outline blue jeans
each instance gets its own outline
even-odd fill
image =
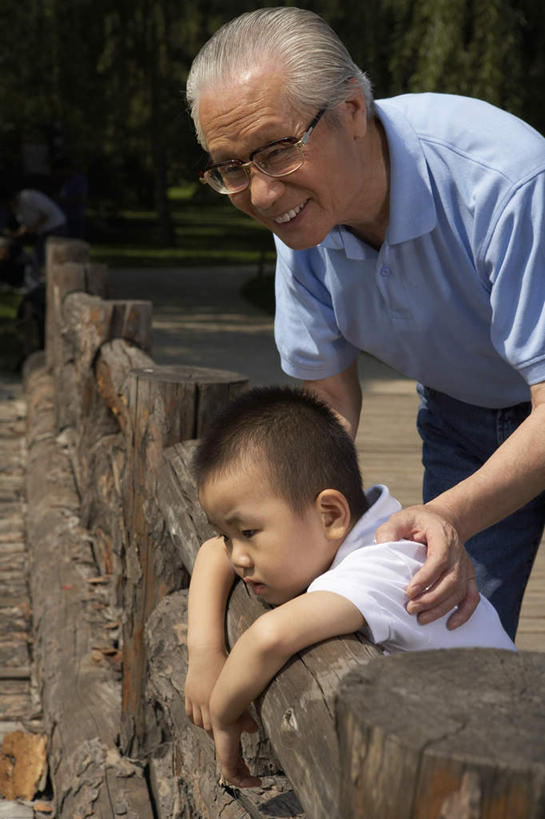
[[[417,425],[423,444],[422,460],[424,467],[423,500],[427,502],[475,472],[522,422],[530,413],[530,403],[524,403],[498,410],[479,407],[459,401],[429,388],[418,385],[418,391],[421,397]],[[540,541],[545,523],[545,491],[515,513],[471,538],[465,545],[474,563],[479,590],[495,607],[508,634],[514,639],[523,595]]]

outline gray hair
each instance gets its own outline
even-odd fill
[[[205,88],[219,88],[233,82],[245,72],[270,58],[286,73],[286,100],[296,110],[303,114],[323,108],[332,109],[350,96],[354,79],[366,98],[367,117],[373,117],[374,109],[371,82],[367,76],[353,61],[345,46],[325,21],[314,12],[294,7],[261,8],[244,14],[222,26],[202,48],[192,63],[186,86],[186,97],[200,144],[206,149],[206,143],[199,121],[199,99]]]

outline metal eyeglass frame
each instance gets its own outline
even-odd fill
[[[289,137],[278,139],[257,148],[250,155],[249,160],[245,162],[237,159],[227,160],[210,165],[205,169],[200,171],[200,182],[204,184],[208,184],[217,192],[223,194],[230,195],[241,192],[247,189],[250,181],[250,166],[254,165],[259,171],[269,176],[277,178],[289,175],[299,169],[304,163],[305,157],[302,148],[308,141],[313,131],[321,118],[327,109],[322,107],[317,113],[303,134],[301,138]],[[274,174],[267,171],[254,161],[254,157],[259,153],[281,143],[288,144],[295,148],[299,151],[301,159],[300,164],[286,172],[278,174]],[[246,173],[247,181],[245,187],[232,191],[227,189],[223,190],[218,190],[210,180],[210,173],[217,169],[228,165],[235,165]]]

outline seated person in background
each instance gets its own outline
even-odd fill
[[[52,199],[42,192],[34,189],[26,188],[20,190],[15,187],[6,187],[0,190],[0,202],[7,204],[18,225],[17,229],[5,231],[7,235],[16,240],[31,240],[34,244],[34,253],[37,271],[45,264],[45,248],[47,238],[51,236],[64,236],[66,232],[66,218],[62,210]]]
[[[257,388],[240,396],[218,416],[201,442],[194,461],[201,505],[219,536],[202,545],[196,561],[189,591],[188,624],[189,669],[186,684],[186,712],[195,724],[212,731],[224,778],[241,788],[258,784],[239,754],[240,732],[256,728],[246,708],[292,655],[306,647],[332,637],[360,631],[388,652],[469,646],[491,647],[515,650],[493,607],[483,596],[470,620],[456,630],[447,629],[448,614],[428,625],[419,625],[417,617],[406,612],[406,587],[425,560],[425,545],[408,541],[375,544],[374,530],[401,506],[382,485],[363,491],[354,444],[331,410],[310,393],[295,388]],[[223,621],[227,594],[237,574],[255,596],[275,607],[260,616],[239,639],[226,659]]]

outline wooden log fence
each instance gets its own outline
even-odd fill
[[[183,689],[187,666],[186,629],[187,586],[198,547],[211,531],[198,502],[190,465],[195,442],[219,407],[248,385],[241,374],[191,367],[156,367],[151,357],[151,303],[108,301],[106,268],[90,264],[86,243],[56,239],[47,246],[46,352],[28,360],[26,385],[29,407],[28,532],[31,551],[37,669],[49,739],[52,778],[59,817],[81,816],[195,819],[289,816],[313,819],[514,819],[545,818],[545,655],[475,650],[422,653],[385,658],[377,647],[356,635],[330,640],[299,653],[279,672],[255,705],[259,733],[244,738],[244,753],[254,771],[263,777],[262,787],[241,791],[219,786],[211,738],[185,718]],[[230,644],[265,610],[238,582],[230,597],[225,628]]]

